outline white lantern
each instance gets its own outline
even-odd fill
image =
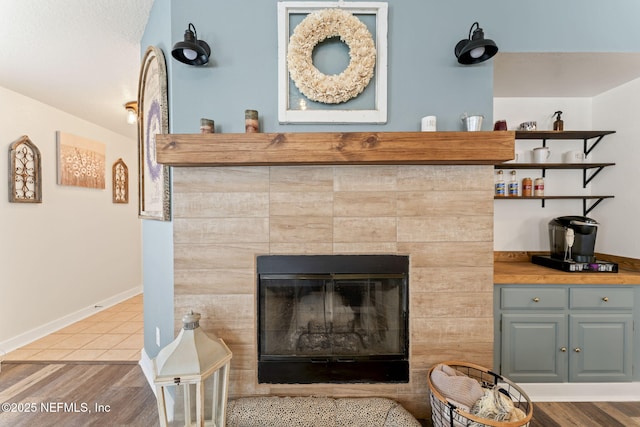
[[[209,337],[199,326],[200,314],[191,312],[183,317],[183,328],[176,339],[161,350],[153,361],[154,376],[160,423],[161,427],[178,425],[203,427],[208,426],[221,427],[225,426],[226,407],[230,361],[233,355],[222,339]]]

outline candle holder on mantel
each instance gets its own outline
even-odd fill
[[[215,133],[215,125],[214,120],[203,118],[201,118],[200,123],[200,133],[202,134],[206,134]]]
[[[259,133],[259,120],[258,111],[254,110],[245,110],[245,129],[246,133]]]
[[[232,353],[221,338],[209,337],[199,326],[200,314],[192,311],[182,318],[183,328],[176,339],[160,351],[156,357],[152,359],[160,426],[165,427],[181,424],[188,426],[194,425],[192,419],[196,419],[196,426],[210,426],[221,427],[225,425],[229,370]]]

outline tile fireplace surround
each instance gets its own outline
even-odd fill
[[[506,132],[507,144],[495,159],[459,164],[425,161],[420,164],[364,164],[360,161],[317,165],[310,161],[304,165],[196,167],[173,167],[173,204],[175,284],[174,308],[177,330],[182,314],[191,309],[202,313],[202,328],[224,339],[233,352],[229,397],[261,395],[371,396],[388,397],[398,401],[416,417],[423,418],[429,414],[426,374],[432,364],[447,360],[463,360],[490,367],[493,363],[493,164],[510,159],[513,153],[513,132]],[[327,384],[283,385],[257,383],[256,313],[256,256],[269,254],[400,254],[410,256],[409,288],[410,382],[402,384]],[[180,148],[180,135],[159,135],[158,161],[183,166],[190,161],[168,160],[166,151]]]

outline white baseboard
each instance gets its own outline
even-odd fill
[[[529,397],[532,402],[588,402],[607,401],[611,402],[632,401],[640,401],[640,382],[627,382],[623,383],[518,383],[518,386],[522,388]]]
[[[141,358],[139,363],[147,381],[152,389],[157,399],[157,392],[153,381],[154,373],[154,369],[152,360],[145,351],[144,347],[141,352]],[[171,392],[165,392],[165,398],[166,402],[165,403],[167,411],[167,418],[170,422],[174,421],[174,412],[176,403],[175,398]]]
[[[143,372],[148,383],[155,395],[156,395],[156,391],[153,379],[154,376],[153,371],[153,365],[151,359],[144,348],[141,351],[141,358],[139,364]]]
[[[0,354],[10,352],[35,341],[43,337],[90,316],[139,294],[142,293],[142,287],[136,287],[120,293],[106,299],[67,315],[30,330],[17,336],[4,341],[0,342]]]

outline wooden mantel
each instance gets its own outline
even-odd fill
[[[165,134],[156,136],[156,158],[158,163],[173,166],[256,166],[301,165],[350,165],[405,164],[491,165],[514,159],[515,131],[486,132],[329,132],[307,133],[247,133],[225,134]]]

